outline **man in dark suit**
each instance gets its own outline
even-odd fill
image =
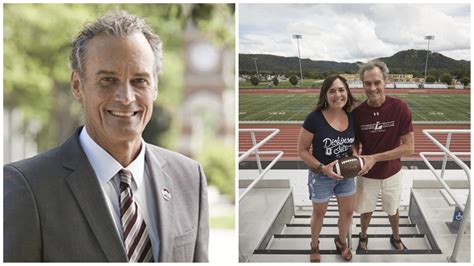
[[[86,25],[73,42],[71,57],[71,90],[74,96],[83,106],[85,122],[64,144],[43,154],[4,166],[4,261],[99,262],[111,261],[122,262],[179,262],[208,261],[208,210],[206,178],[199,163],[174,152],[143,142],[142,132],[151,118],[153,103],[157,96],[158,75],[161,69],[162,55],[161,41],[144,21],[124,11],[114,11],[108,13],[92,24]]]

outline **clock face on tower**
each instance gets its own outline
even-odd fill
[[[188,53],[191,70],[196,72],[203,73],[209,73],[218,71],[219,59],[219,55],[218,50],[209,43],[207,42],[201,41],[196,43],[190,44],[189,51]]]

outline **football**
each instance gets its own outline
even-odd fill
[[[339,175],[343,176],[345,178],[351,178],[357,176],[357,173],[361,170],[364,165],[364,161],[363,158],[356,156],[348,156],[350,157],[346,157],[339,159],[333,168],[333,171]]]

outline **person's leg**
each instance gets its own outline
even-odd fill
[[[406,248],[400,239],[399,230],[399,210],[400,201],[402,186],[402,181],[401,183],[403,177],[400,170],[400,172],[382,181],[382,195],[383,207],[384,211],[388,214],[388,218],[391,226],[392,231],[392,235],[391,242],[397,249],[404,249]]]
[[[345,246],[345,247],[341,252],[342,257],[349,260],[352,256],[349,249],[346,241],[349,229],[351,225],[354,208],[355,199],[355,195],[354,195],[344,197],[340,196],[337,197],[338,203],[339,214],[338,225],[339,233],[338,231],[339,236],[338,240],[338,244],[336,240],[336,244],[340,250]]]
[[[344,243],[352,221],[353,211],[354,213],[355,196],[356,190],[355,181],[352,177],[351,179],[345,179],[337,181],[334,189],[334,193],[337,199],[338,203],[338,207],[339,217],[338,222],[339,236],[340,240]]]
[[[397,249],[406,249],[406,247],[401,240],[399,233],[399,212],[398,209],[395,215],[389,215],[389,220],[392,230],[392,234],[391,241],[390,241],[396,248]]]
[[[315,249],[316,248],[318,248],[319,240],[319,236],[322,228],[323,222],[324,217],[327,209],[328,203],[329,202],[321,203],[314,203],[313,201],[313,209],[311,217],[311,247]],[[316,260],[320,260],[320,254],[318,253],[312,253],[310,259],[311,261]]]
[[[367,213],[361,213],[360,217],[361,227],[360,237],[366,239],[367,239],[367,232],[373,212],[369,212]],[[358,248],[366,250],[367,248],[367,241],[361,241],[359,242],[359,246]]]
[[[356,188],[357,188],[356,195],[355,212],[360,213],[360,217],[361,229],[358,248],[359,249],[367,250],[367,232],[368,228],[372,215],[372,214],[376,207],[377,199],[380,190],[380,186],[381,182],[378,180],[362,177],[357,177],[357,181]]]
[[[323,220],[326,212],[329,200],[332,196],[332,192],[335,182],[332,178],[326,177],[323,175],[309,171],[308,179],[309,197],[312,202],[313,208],[311,218],[311,249],[310,262],[320,262],[319,245],[319,236],[323,224]]]
[[[399,232],[399,213],[398,208],[395,215],[388,215],[388,217],[392,230],[392,235],[393,235],[395,239],[400,239]]]

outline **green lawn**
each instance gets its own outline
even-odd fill
[[[318,94],[239,94],[239,121],[302,121],[310,111],[319,96]],[[388,94],[407,101],[413,115],[413,121],[470,121],[470,94]],[[353,94],[358,100],[365,100],[365,94]]]
[[[212,216],[209,219],[209,221],[210,227],[214,229],[234,229],[235,225],[235,218],[232,214],[232,216],[216,216],[218,217]]]

